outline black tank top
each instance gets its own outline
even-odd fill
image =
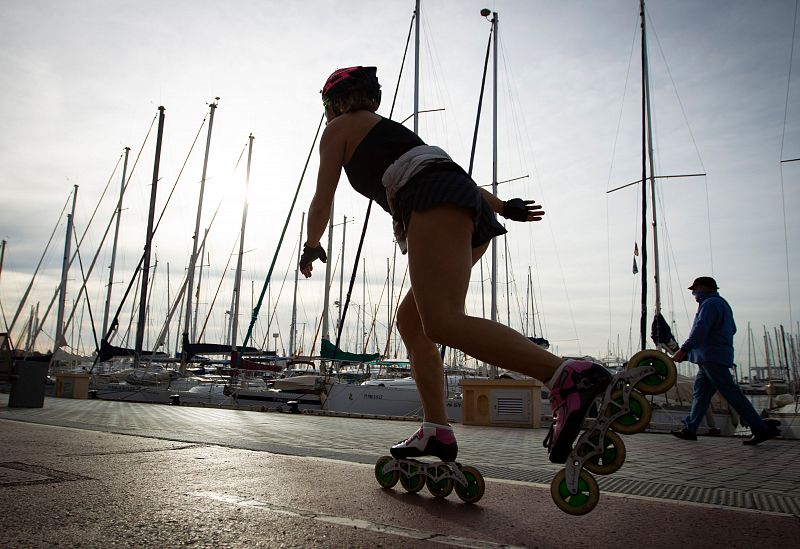
[[[386,169],[401,156],[409,150],[417,146],[425,144],[421,138],[412,131],[400,124],[382,117],[379,122],[369,131],[356,148],[348,164],[344,168],[352,187],[358,192],[368,198],[375,200],[382,208],[388,212],[389,208],[385,189],[381,180]]]

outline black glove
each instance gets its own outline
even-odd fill
[[[507,219],[520,222],[528,221],[528,216],[530,212],[527,206],[536,202],[532,200],[524,200],[519,198],[515,198],[510,200],[503,202],[503,208],[501,215]]]
[[[321,244],[316,245],[318,246],[312,248],[305,244],[300,259],[299,263],[301,270],[313,263],[316,259],[320,259],[323,263],[327,263],[327,256],[325,251]]]

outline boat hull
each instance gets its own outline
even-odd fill
[[[369,385],[333,384],[328,391],[324,409],[331,412],[377,416],[410,417],[423,417],[423,412],[419,394],[415,387]],[[452,422],[460,422],[462,417],[462,402],[460,398],[447,398],[447,409],[448,419]]]

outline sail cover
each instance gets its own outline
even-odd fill
[[[381,354],[361,354],[345,352],[340,349],[327,339],[323,338],[321,345],[321,357],[325,359],[352,362],[360,362],[360,363],[373,361],[379,359]]]
[[[661,346],[673,353],[678,351],[679,346],[672,333],[669,325],[660,313],[657,313],[654,318],[651,328],[651,337],[653,341],[657,346]]]

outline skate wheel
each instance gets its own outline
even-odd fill
[[[629,411],[616,419],[611,423],[611,428],[619,433],[629,435],[643,432],[649,424],[652,414],[652,408],[650,404],[642,394],[634,390],[629,393]],[[612,393],[606,415],[611,416],[615,415],[624,408],[623,390],[618,390]]]
[[[677,370],[674,363],[670,357],[660,351],[654,350],[645,350],[637,353],[628,361],[627,370],[644,366],[649,366],[654,368],[656,372],[644,378],[637,383],[636,387],[640,392],[650,395],[661,394],[673,387],[677,379]]]
[[[395,470],[388,472],[384,472],[384,468],[393,458],[386,456],[382,456],[376,463],[374,470],[376,479],[381,487],[386,488],[391,488],[396,485],[399,477],[399,471]]]
[[[451,493],[454,487],[454,481],[450,478],[444,478],[438,481],[435,481],[429,477],[426,480],[426,486],[431,495],[437,498],[445,498]]]
[[[583,464],[584,468],[590,472],[599,475],[607,475],[612,474],[621,468],[626,458],[626,449],[621,437],[615,432],[608,430],[603,438],[603,452],[592,457]],[[578,456],[582,456],[592,452],[599,441],[600,434],[596,433],[588,439],[588,443],[577,449]]]
[[[410,493],[416,493],[420,491],[425,486],[426,482],[426,477],[422,474],[415,474],[411,476],[400,475],[400,483],[403,488]]]
[[[597,504],[599,500],[600,493],[598,485],[594,478],[589,473],[582,469],[580,473],[578,484],[578,492],[574,495],[569,492],[566,479],[566,471],[563,469],[556,474],[551,483],[551,496],[557,506],[563,511],[572,515],[583,515],[592,511]]]
[[[461,500],[467,503],[475,503],[481,499],[485,490],[485,482],[480,472],[475,468],[468,466],[465,466],[460,469],[469,484],[465,487],[458,483],[454,484],[456,493]]]

